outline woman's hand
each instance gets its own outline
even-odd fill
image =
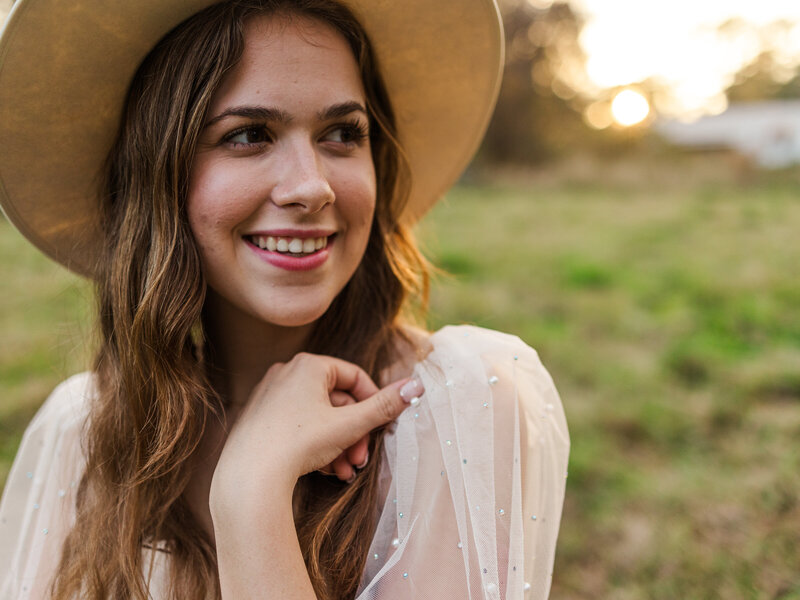
[[[402,380],[379,390],[364,371],[351,363],[325,356],[299,354],[287,363],[274,365],[256,387],[227,437],[212,479],[209,502],[213,523],[219,575],[223,597],[264,597],[263,584],[287,586],[298,597],[314,597],[304,564],[295,528],[292,497],[297,479],[304,474],[335,462],[373,429],[395,419],[408,405],[408,401],[424,392],[417,380]],[[287,597],[286,593],[275,588],[271,597]]]
[[[365,434],[356,442],[338,456],[330,463],[318,469],[320,473],[337,477],[343,481],[352,482],[355,478],[357,470],[366,466],[369,456],[368,444],[369,442],[369,434]],[[350,394],[335,389],[330,396],[331,403],[335,406],[343,406],[353,404],[357,401]]]
[[[331,464],[339,476],[351,468],[348,460],[365,459],[367,436],[370,431],[393,420],[407,407],[410,400],[425,391],[416,379],[398,381],[380,390],[362,369],[348,362],[330,357],[300,353],[287,363],[273,365],[254,390],[247,404],[229,433],[213,476],[210,499],[212,514],[235,506],[241,508],[245,498],[257,498],[278,486],[291,493],[298,478],[304,474]]]

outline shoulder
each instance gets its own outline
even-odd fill
[[[44,402],[26,429],[15,460],[15,467],[26,465],[25,470],[29,472],[46,472],[55,464],[64,460],[74,463],[69,470],[78,465],[82,460],[81,438],[84,425],[88,417],[91,401],[95,394],[95,385],[94,376],[90,373],[86,372],[72,376],[57,386]]]
[[[455,356],[467,357],[479,355],[489,360],[507,358],[519,360],[520,353],[539,362],[537,352],[515,335],[470,325],[448,325],[433,333],[429,339],[434,350],[450,353]]]
[[[467,413],[478,419],[482,412],[491,412],[496,426],[506,426],[511,430],[520,427],[523,434],[537,435],[544,424],[567,446],[569,442],[566,420],[560,397],[552,379],[536,351],[517,336],[473,326],[462,325],[444,327],[429,337],[433,350],[417,367],[425,375],[426,395],[435,403],[447,403],[455,414]]]
[[[541,391],[554,387],[552,379],[543,365],[537,352],[517,336],[501,332],[468,325],[445,326],[430,337],[432,350],[423,363],[462,379],[467,378],[471,384],[481,387],[488,385],[497,390],[506,390],[508,384],[521,380],[534,385]],[[450,380],[451,386],[456,384],[455,380]]]
[[[95,381],[92,373],[84,372],[70,377],[58,385],[45,400],[25,430],[18,452],[17,461],[23,456],[31,460],[40,460],[47,450],[60,452],[66,450],[65,445],[71,448],[71,454],[78,450],[82,429],[88,417],[90,405],[95,393]]]
[[[545,379],[549,379],[535,350],[526,344],[517,336],[470,325],[448,325],[435,332],[431,332],[415,327],[405,325],[402,329],[402,336],[395,340],[394,352],[396,360],[382,375],[381,380],[384,385],[401,378],[409,376],[418,366],[448,365],[456,369],[468,367],[477,360],[489,365],[495,365],[499,367],[510,361],[515,361],[530,368],[534,367],[540,370],[539,375]]]
[[[81,425],[86,418],[90,403],[95,394],[95,386],[94,375],[90,372],[84,372],[72,376],[61,383],[55,388],[42,405],[28,427],[28,435],[38,430],[56,428],[62,430]]]

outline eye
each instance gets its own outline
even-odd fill
[[[272,141],[269,132],[264,126],[250,126],[238,129],[226,135],[223,141],[232,145],[235,147],[240,146],[247,146],[263,144]]]
[[[357,121],[353,122],[337,125],[324,136],[324,140],[340,144],[350,145],[359,144],[365,140],[368,136],[367,126]]]

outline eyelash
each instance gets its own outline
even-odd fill
[[[348,132],[351,136],[351,140],[343,143],[349,144],[352,143],[359,144],[369,136],[368,128],[364,123],[356,119],[354,119],[335,126],[331,131],[341,130],[344,132]]]
[[[237,129],[227,134],[222,138],[222,142],[230,145],[235,148],[249,147],[270,142],[270,135],[266,128],[266,127],[258,125],[249,125]],[[231,141],[235,138],[249,132],[257,132],[260,134],[265,134],[265,140],[261,142],[255,142],[245,143]]]
[[[266,144],[271,142],[271,136],[266,126],[262,125],[250,125],[236,129],[227,134],[223,137],[222,142],[231,145],[234,149],[249,148]],[[323,139],[332,133],[341,130],[343,134],[347,134],[351,139],[337,143],[341,143],[349,146],[352,144],[359,145],[369,137],[368,127],[357,119],[353,119],[336,125],[329,129],[323,137]],[[257,132],[263,135],[265,141],[244,143],[231,141],[235,138],[249,132]],[[348,137],[347,135],[341,137]]]

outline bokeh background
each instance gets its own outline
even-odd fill
[[[419,227],[418,236],[428,256],[445,271],[433,286],[429,326],[466,322],[517,333],[540,353],[560,389],[570,425],[572,444],[566,502],[554,573],[553,599],[799,599],[800,595],[800,76],[800,2],[789,0],[570,0],[501,0],[507,34],[507,67],[497,111],[478,156],[459,184]],[[51,389],[68,374],[87,368],[92,346],[92,302],[90,285],[46,260],[3,220],[0,234],[0,485],[4,481],[26,424]],[[11,3],[1,0],[0,18]]]

